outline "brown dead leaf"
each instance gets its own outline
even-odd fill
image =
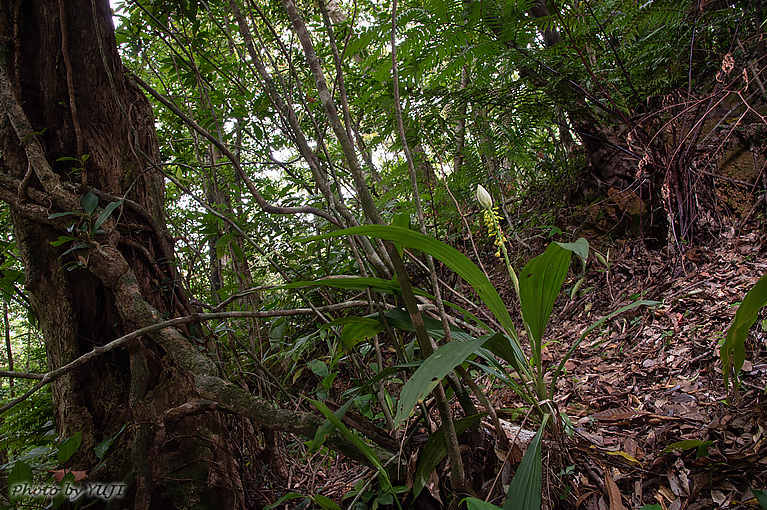
[[[658,493],[662,495],[666,500],[670,502],[675,500],[677,498],[676,497],[672,491],[668,488],[664,486],[660,486],[658,490]]]
[[[588,490],[583,493],[578,499],[575,504],[575,509],[579,508],[582,503],[588,498],[594,494],[594,491]]]
[[[601,422],[608,422],[629,421],[636,418],[650,414],[648,412],[626,407],[620,407],[618,408],[610,409],[598,412],[591,415],[591,418]]]
[[[606,468],[605,473],[605,487],[607,491],[609,500],[609,510],[627,510],[625,506],[622,504],[620,491],[617,485],[614,481],[610,475],[608,470]]]
[[[439,476],[435,468],[430,475],[428,481],[423,485],[429,492],[440,504],[444,506],[440,496],[440,489],[439,491],[440,481]]]

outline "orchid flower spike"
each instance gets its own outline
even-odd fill
[[[476,193],[478,201],[483,208],[487,209],[491,209],[493,205],[493,201],[491,196],[487,190],[481,185],[478,185]]]

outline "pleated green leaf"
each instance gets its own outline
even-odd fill
[[[423,397],[434,389],[447,374],[464,361],[480,347],[484,344],[488,337],[484,336],[465,342],[452,342],[444,345],[428,357],[415,372],[402,389],[397,414],[394,421],[397,427],[409,417],[415,406]]]
[[[745,361],[745,343],[750,329],[757,319],[759,311],[767,304],[767,275],[764,275],[746,295],[736,313],[732,323],[727,331],[725,339],[720,349],[720,355],[723,365],[723,375],[725,386],[727,386],[730,374],[736,379]]]
[[[760,490],[756,489],[752,489],[752,491],[754,495],[762,509],[767,510],[767,492]]]
[[[350,350],[358,343],[370,339],[385,329],[381,322],[375,318],[369,317],[348,317],[340,335],[340,338],[345,347]]]
[[[518,372],[529,374],[529,366],[525,356],[519,345],[515,343],[506,335],[499,333],[490,337],[483,347],[488,350],[511,365]]]
[[[444,263],[471,285],[498,320],[501,325],[512,338],[517,338],[517,334],[511,318],[501,297],[488,279],[474,263],[459,251],[437,240],[413,231],[399,227],[383,225],[362,225],[323,235],[304,238],[305,241],[350,235],[365,235],[399,243],[431,255]]]
[[[32,483],[33,478],[32,468],[29,465],[19,459],[15,464],[8,476],[7,481],[9,489],[11,502],[22,498],[22,491],[15,491],[12,489],[16,486]]]
[[[415,332],[415,329],[410,316],[406,310],[399,308],[395,308],[385,312],[386,319],[391,327],[405,331]],[[445,335],[443,326],[440,320],[424,315],[423,319],[426,330],[430,337],[438,339],[442,339]],[[472,340],[474,337],[456,328],[451,327],[451,334],[455,340],[464,341]],[[375,317],[374,314],[368,317]]]
[[[541,504],[542,461],[541,454],[541,439],[545,424],[543,424],[529,445],[510,485],[504,505],[502,510],[540,510]]]
[[[322,495],[318,494],[311,497],[323,510],[342,510],[340,506],[332,500]]]
[[[520,303],[523,317],[532,337],[533,355],[535,360],[540,354],[541,342],[556,299],[560,292],[571,260],[572,250],[557,243],[551,243],[544,253],[530,260],[524,267],[519,276]],[[575,247],[580,248],[582,244],[570,243]]]
[[[470,497],[465,499],[462,501],[467,503],[467,510],[501,510],[497,506],[487,502],[478,499],[476,498]]]

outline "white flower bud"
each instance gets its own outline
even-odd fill
[[[477,195],[477,199],[481,206],[486,209],[491,209],[493,205],[493,201],[491,196],[487,190],[481,185],[478,185],[476,193]]]

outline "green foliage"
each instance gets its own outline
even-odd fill
[[[454,248],[434,239],[401,227],[380,225],[365,225],[306,239],[307,240],[326,238],[357,234],[368,235],[386,240],[399,242],[406,246],[413,247],[438,259],[449,267],[470,284],[477,292],[479,296],[497,318],[508,334],[517,339],[516,330],[508,312],[499,294],[481,270],[463,254]]]
[[[759,504],[763,510],[767,510],[767,492],[766,492],[762,490],[752,489],[752,491]]]
[[[68,438],[59,445],[57,453],[57,458],[58,462],[63,463],[70,459],[79,448],[82,441],[82,435],[80,431],[75,433],[75,434]]]
[[[374,307],[260,320],[225,320],[192,331],[202,347],[209,340],[221,350],[222,369],[268,398],[309,394],[318,400],[339,397],[340,390],[352,387],[335,420],[355,406],[380,425],[387,406],[402,421],[429,389],[458,364],[471,363],[509,385],[531,405],[552,398],[565,362],[589,332],[620,312],[651,303],[639,300],[597,322],[572,341],[565,357],[547,368],[541,354],[549,323],[574,251],[585,261],[589,245],[552,243],[520,271],[521,314],[530,339],[531,361],[525,356],[507,306],[485,275],[457,249],[407,229],[415,208],[393,110],[390,4],[364,0],[325,27],[318,3],[300,4],[335,104],[349,104],[348,122],[379,210],[392,227],[358,227],[327,235],[329,223],[306,215],[266,214],[221,152],[164,107],[156,110],[166,180],[168,231],[176,241],[178,271],[196,304],[216,309],[225,299],[229,310],[279,311],[368,298],[384,307],[377,314]],[[406,138],[412,150],[416,148],[418,189],[432,237],[464,243],[469,234],[460,219],[471,218],[474,186],[483,182],[502,198],[512,230],[524,226],[562,234],[551,215],[529,212],[520,206],[526,196],[552,201],[570,191],[586,161],[580,139],[565,144],[565,132],[581,119],[625,133],[663,108],[657,106],[691,76],[691,97],[701,97],[736,33],[750,33],[755,21],[737,9],[708,7],[699,12],[678,1],[638,3],[621,0],[553,5],[550,16],[534,17],[532,0],[494,3],[427,0],[400,4],[395,35]],[[231,150],[264,200],[277,206],[310,205],[335,212],[349,208],[344,224],[367,223],[359,208],[359,184],[350,177],[350,163],[328,127],[306,59],[279,1],[251,5],[238,1],[270,78],[258,74],[228,2],[170,1],[128,2],[120,15],[118,38],[126,65]],[[401,308],[399,282],[361,274],[373,274],[350,235],[373,235],[433,255],[469,283],[503,328],[496,333],[471,313],[448,302],[451,311],[492,334],[484,337],[454,329],[455,344],[445,345],[421,364],[409,316]],[[95,194],[83,196],[83,211],[56,213],[50,219],[74,222],[54,243],[77,254],[121,205],[109,202],[100,213]],[[316,452],[335,426],[328,416],[309,451]],[[83,171],[88,156],[59,161],[74,175]],[[1,282],[9,295],[24,278],[8,270]],[[435,340],[443,338],[442,323],[426,317],[426,331]],[[301,137],[310,140],[312,167],[294,143]],[[309,505],[332,506],[320,496],[295,496]],[[557,31],[557,43],[548,44],[542,35],[547,28]],[[331,31],[342,59],[337,65],[331,45]],[[737,378],[737,344],[729,355]],[[400,372],[415,371],[401,390]],[[319,184],[319,176],[326,178],[333,200]],[[416,288],[416,295],[432,300],[430,293]],[[373,347],[385,337],[385,349]]]
[[[453,342],[445,344],[424,360],[422,364],[415,372],[402,389],[396,416],[394,420],[397,427],[408,418],[417,404],[424,396],[432,391],[436,385],[441,383],[442,379],[458,365],[463,363],[468,357],[476,352],[489,337],[484,336],[465,342]]]
[[[588,256],[588,243],[582,238],[570,245],[558,243],[550,243],[544,254],[537,256],[526,264],[520,273],[519,284],[519,292],[520,304],[526,328],[530,336],[533,353],[533,361],[535,365],[539,364],[544,332],[552,312],[555,300],[558,296],[565,279],[570,262],[571,252],[576,252],[584,262]]]
[[[424,446],[423,451],[416,470],[413,481],[413,495],[415,499],[423,489],[429,478],[432,472],[443,459],[447,456],[448,452],[446,443],[444,426],[440,426],[436,431],[432,433]],[[453,421],[457,437],[459,436],[474,424],[486,416],[487,413],[482,413]]]
[[[499,507],[488,502],[483,501],[472,497],[464,498],[464,502],[466,502],[468,510],[499,510]]]
[[[353,443],[356,448],[360,450],[371,463],[378,470],[379,478],[384,489],[390,492],[394,495],[395,493],[389,477],[388,473],[373,450],[363,441],[350,431],[337,416],[328,409],[326,405],[321,402],[312,400],[311,402],[339,431],[342,434]],[[400,507],[398,498],[395,495],[394,500],[399,508]]]
[[[751,288],[738,308],[732,323],[728,329],[725,338],[721,341],[720,351],[723,367],[723,375],[725,386],[728,385],[730,375],[732,375],[734,386],[737,382],[737,378],[745,360],[745,344],[750,328],[756,321],[759,312],[767,303],[767,275],[765,275]]]
[[[541,510],[541,488],[542,472],[541,449],[541,438],[545,426],[544,422],[529,444],[515,475],[510,484],[505,502],[502,508],[504,510]],[[465,498],[469,510],[501,510],[493,504],[473,498]]]
[[[704,457],[708,455],[708,447],[714,442],[710,441],[690,440],[681,440],[668,445],[662,452],[664,454],[674,452],[681,452],[694,449],[698,450],[696,456],[699,458]]]
[[[19,460],[15,464],[8,475],[8,486],[12,487],[32,482],[33,478],[32,468],[23,461]],[[20,496],[14,497],[13,491],[11,491],[11,499],[12,503],[15,499],[20,499]]]
[[[546,418],[529,445],[509,487],[508,494],[502,510],[539,510],[541,506],[541,487],[542,471],[541,448],[541,440],[545,425]]]
[[[569,266],[572,253],[577,253],[585,266],[589,246],[583,238],[574,243],[551,243],[545,252],[532,260],[523,268],[519,282],[519,291],[523,320],[531,342],[532,358],[530,367],[521,352],[513,324],[499,296],[483,273],[458,251],[444,244],[405,228],[375,225],[358,227],[309,239],[319,239],[351,234],[365,234],[416,248],[435,257],[469,281],[491,310],[498,313],[498,319],[512,337],[502,333],[443,345],[424,361],[401,390],[395,425],[399,424],[410,415],[418,401],[438,384],[447,374],[486,344],[489,350],[503,358],[515,369],[522,384],[512,383],[513,388],[537,406],[538,402],[553,398],[557,380],[564,364],[587,334],[609,317],[600,320],[585,331],[572,345],[557,367],[551,371],[543,367],[541,354],[545,329],[551,315],[555,299],[559,295]],[[540,443],[543,425],[525,456],[512,485],[516,496],[508,499],[504,508],[534,509],[540,507],[540,482],[541,476]],[[364,324],[368,336],[381,331],[371,316]],[[637,306],[652,304],[655,302],[639,301],[614,312],[611,316]],[[539,407],[543,424],[548,421],[551,411]],[[551,375],[548,389],[545,383],[547,373]],[[527,383],[532,378],[536,379],[533,389]]]

